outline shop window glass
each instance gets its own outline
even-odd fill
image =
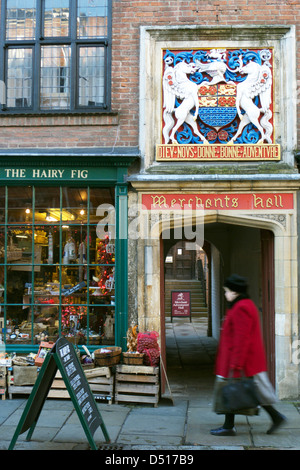
[[[63,188],[62,201],[62,216],[65,222],[77,224],[80,223],[86,223],[88,215],[88,194],[86,189],[78,188],[70,188],[67,187]]]
[[[5,187],[0,187],[0,223],[4,223],[5,219]]]
[[[19,188],[10,187],[12,188],[8,188],[8,194],[7,217],[7,221],[12,224],[22,222],[30,222],[32,219],[32,187],[23,187],[21,192]],[[5,201],[4,206],[5,208]]]
[[[55,341],[61,335],[66,336],[72,343],[90,345],[115,344],[115,251],[114,188],[109,188],[23,187],[8,187],[5,198],[5,187],[0,194],[0,215],[2,206],[2,217],[0,225],[0,296],[2,321],[7,325],[4,341],[9,345],[38,344],[43,340]]]

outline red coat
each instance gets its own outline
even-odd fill
[[[216,374],[227,378],[231,369],[239,370],[243,370],[245,376],[252,376],[260,372],[267,370],[266,360],[261,331],[259,315],[258,311],[254,303],[249,299],[240,299],[227,312],[222,326],[216,362]],[[235,371],[234,376],[241,375]]]

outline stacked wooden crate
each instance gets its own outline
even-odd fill
[[[2,400],[5,400],[6,396],[7,386],[7,371],[5,366],[1,366],[0,369],[0,396]]]
[[[96,367],[93,369],[85,370],[85,374],[91,390],[96,399],[101,400],[107,400],[110,405],[113,401],[114,393],[114,387],[115,377],[110,367]]]
[[[12,395],[17,394],[30,394],[32,390],[34,384],[37,378],[38,370],[38,366],[29,366],[15,365],[8,368],[8,376],[7,380],[8,386],[8,394],[10,399],[12,399]]]
[[[96,400],[106,400],[110,404],[112,403],[114,391],[114,376],[111,372],[111,369],[108,367],[95,367],[97,368],[88,369],[84,371],[91,390]],[[66,387],[61,375],[59,371],[57,371],[47,398],[69,398],[69,394]]]
[[[111,368],[107,367],[98,367],[84,370],[88,382],[95,399],[101,400],[105,400],[110,404],[112,403],[114,395],[114,376],[112,373]],[[9,373],[8,390],[10,400],[14,394],[30,394],[32,390],[35,380],[28,382],[28,380],[14,382],[14,373],[13,370]],[[57,371],[47,398],[69,398],[69,394],[63,379],[59,370]],[[28,372],[37,367],[27,366],[29,367],[24,367],[24,377],[29,376]],[[16,367],[12,368],[16,371]]]
[[[128,365],[123,365],[116,366],[115,393],[115,403],[123,402],[144,403],[152,404],[156,407],[159,400],[159,368],[150,366]]]

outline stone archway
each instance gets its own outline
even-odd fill
[[[276,373],[275,382],[279,397],[298,396],[298,381],[294,379],[298,374],[298,367],[291,362],[291,346],[293,338],[290,331],[297,335],[298,329],[296,300],[298,295],[296,286],[291,276],[292,271],[296,273],[297,259],[296,230],[294,218],[285,215],[279,216],[275,214],[256,214],[238,213],[231,211],[220,213],[216,211],[211,211],[205,215],[205,231],[209,226],[210,230],[219,227],[229,229],[230,233],[242,231],[245,233],[254,230],[257,237],[262,229],[271,231],[274,235],[274,292],[275,320],[276,328],[274,334]],[[140,288],[138,292],[139,314],[139,323],[142,329],[154,329],[160,332],[162,347],[162,353],[164,353],[164,328],[161,320],[163,311],[161,289],[162,272],[161,267],[161,254],[162,247],[160,239],[139,240],[138,252],[143,255],[142,260],[151,259],[151,269],[140,262],[138,266]],[[174,227],[179,222],[175,219],[169,220],[165,215],[164,219],[157,220],[156,233],[161,235],[166,227]],[[231,265],[232,269],[236,266],[232,258]],[[190,223],[194,224],[193,215],[191,214]]]

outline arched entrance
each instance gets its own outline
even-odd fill
[[[136,255],[137,263],[132,266],[132,277],[136,282],[133,289],[132,313],[138,312],[138,321],[141,329],[158,331],[160,335],[162,358],[166,358],[165,343],[165,289],[164,242],[168,239],[167,228],[191,228],[186,236],[194,231],[194,227],[204,227],[204,238],[211,246],[210,261],[210,302],[213,336],[218,331],[224,310],[224,302],[222,284],[224,278],[233,272],[237,272],[248,277],[251,296],[261,312],[265,342],[269,364],[269,372],[280,399],[299,396],[299,363],[296,357],[299,332],[299,246],[297,209],[299,201],[298,194],[298,182],[290,185],[290,189],[283,192],[283,182],[275,179],[271,182],[263,177],[255,179],[243,178],[226,179],[211,177],[202,181],[200,177],[190,181],[181,181],[179,175],[173,175],[166,179],[171,185],[163,192],[161,180],[153,179],[137,181],[133,184],[138,193],[132,193],[132,201],[141,202],[143,209],[141,216],[146,219],[144,231],[147,236],[137,240],[136,247],[132,242],[132,253]],[[185,241],[182,235],[177,239]]]
[[[217,217],[210,218],[209,223],[205,224],[205,242],[203,246],[204,257],[202,263],[204,277],[202,279],[205,285],[206,319],[205,328],[201,330],[204,336],[210,336],[218,340],[220,326],[226,307],[222,288],[224,279],[234,271],[248,277],[250,288],[248,292],[260,311],[264,338],[268,361],[268,367],[271,380],[275,383],[275,312],[274,301],[275,297],[274,286],[274,235],[272,231],[255,226],[247,225],[244,219],[243,224]],[[166,240],[162,239],[161,244],[163,263],[161,277],[163,296],[161,296],[161,312],[163,312],[164,334],[168,334],[168,322],[172,321],[170,307],[170,283],[175,288],[184,290],[183,285],[189,286],[187,290],[191,290],[193,282],[198,282],[199,268],[197,264],[201,250],[187,253],[186,246],[187,240],[173,240],[171,231],[171,237]],[[199,324],[200,315],[197,311],[196,297],[192,297],[191,308],[191,321]],[[190,319],[177,318],[177,326],[180,321],[183,325]],[[202,290],[200,284],[198,284],[198,291]],[[168,359],[168,349],[165,353]]]

